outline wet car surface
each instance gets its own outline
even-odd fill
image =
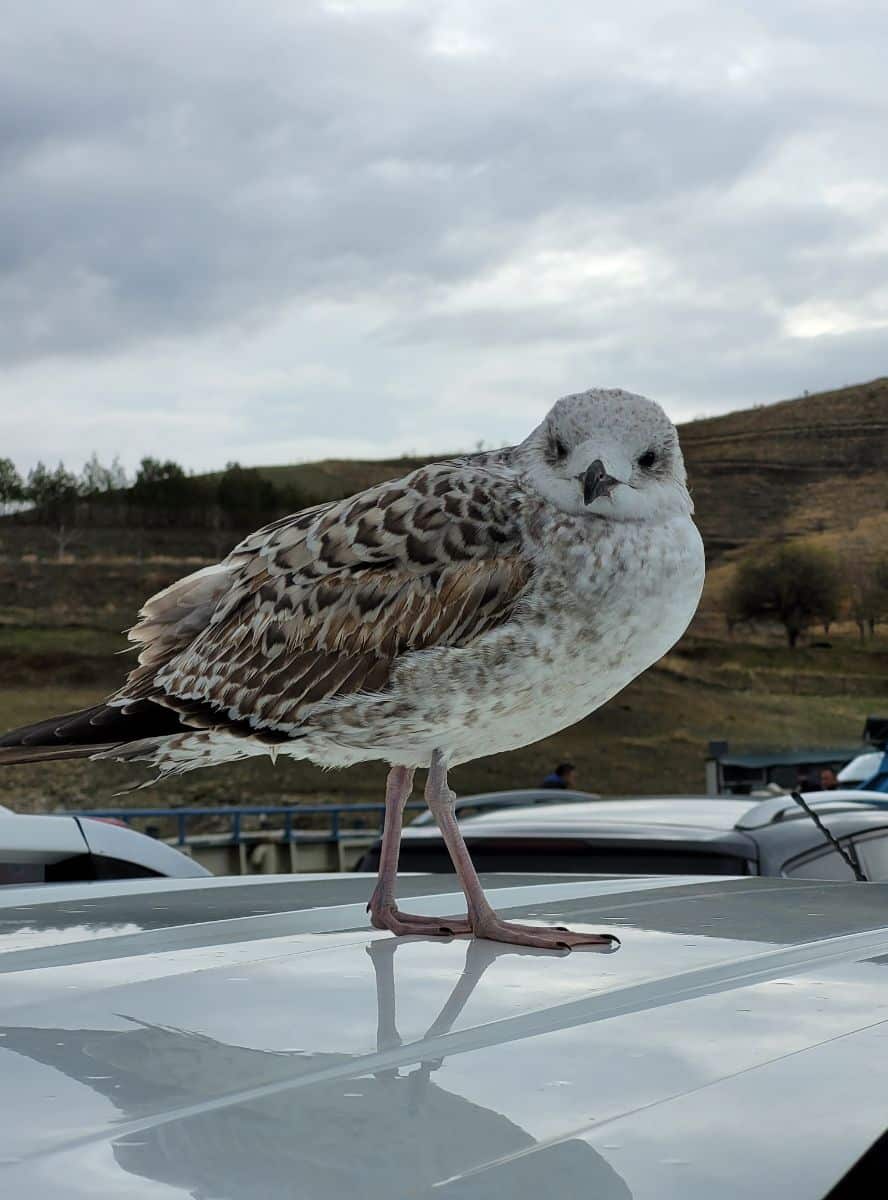
[[[366,928],[367,877],[313,879],[142,881],[74,887],[6,889],[0,909],[0,1075],[5,1114],[0,1133],[0,1186],[7,1195],[167,1197],[493,1197],[643,1197],[822,1196],[882,1131],[888,1114],[888,885],[769,879],[486,879],[492,898],[511,917],[606,930],[622,938],[619,950],[554,954],[474,940],[399,939]],[[404,906],[428,913],[458,912],[461,899],[441,876],[403,879]]]

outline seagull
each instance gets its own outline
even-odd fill
[[[322,504],[276,521],[242,540],[224,560],[181,579],[148,600],[128,635],[139,655],[123,686],[103,703],[0,736],[0,763],[84,756],[150,764],[162,777],[258,755],[287,756],[334,768],[380,759],[389,765],[379,876],[368,906],[372,926],[400,935],[474,936],[514,944],[560,949],[615,942],[608,935],[505,922],[488,902],[456,819],[448,772],[454,766],[544,739],[595,711],[668,651],[686,629],[698,605],[704,578],[704,550],[695,523],[676,429],[659,404],[623,390],[594,389],[559,399],[520,445],[436,462],[337,502]],[[428,768],[424,797],[439,827],[468,903],[465,918],[414,916],[398,909],[395,886],[403,814],[417,768]]]

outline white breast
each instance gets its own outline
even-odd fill
[[[699,602],[704,576],[704,554],[699,532],[688,517],[653,527],[622,524],[609,536],[584,547],[553,545],[549,563],[542,565],[538,583],[514,630],[491,634],[469,719],[451,730],[453,762],[527,745],[570,725],[594,711],[665,654],[686,630]]]

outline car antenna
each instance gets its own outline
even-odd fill
[[[815,811],[807,802],[799,790],[789,792],[793,800],[803,809],[823,835],[829,841],[851,869],[857,881],[868,882],[866,875],[861,867],[855,850],[852,843],[849,843],[849,850],[845,849],[823,823]]]

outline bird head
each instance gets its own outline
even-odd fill
[[[529,484],[549,502],[572,515],[586,515],[618,520],[661,520],[670,515],[693,513],[693,507],[686,485],[686,473],[675,427],[660,406],[647,398],[620,390],[595,389],[559,399],[542,422],[518,449],[518,457]]]

